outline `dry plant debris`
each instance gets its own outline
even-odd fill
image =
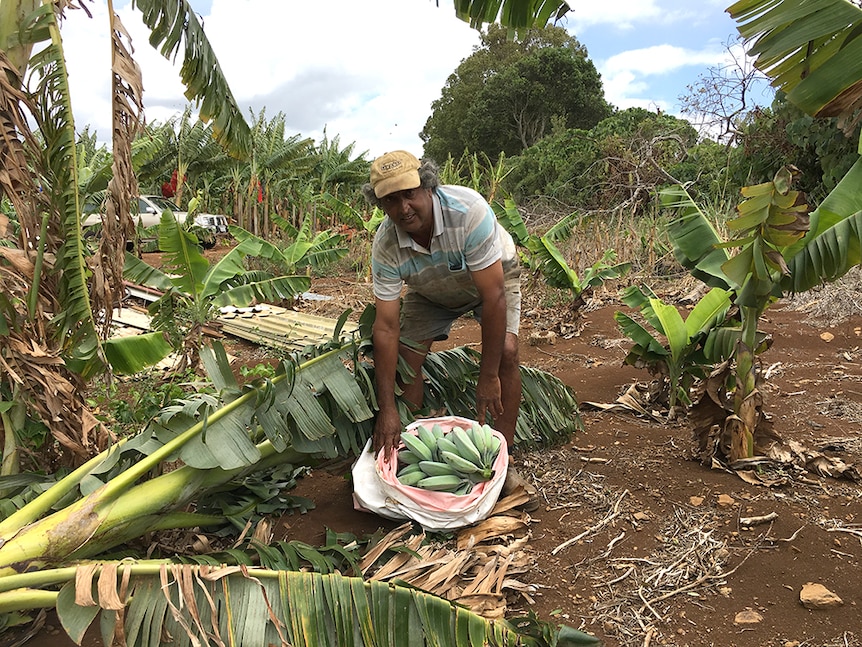
[[[404,583],[466,606],[476,613],[490,619],[505,617],[508,608],[507,595],[522,596],[529,602],[536,588],[520,580],[519,576],[529,571],[533,561],[529,548],[530,531],[528,514],[512,509],[523,498],[520,493],[500,500],[487,519],[459,531],[450,537],[435,534],[431,537],[408,522],[391,531],[368,551],[358,567],[366,579]],[[381,558],[389,556],[387,560],[380,563]]]

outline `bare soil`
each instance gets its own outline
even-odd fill
[[[622,306],[610,296],[603,303],[594,299],[578,318],[561,326],[565,309],[534,305],[524,309],[520,362],[552,373],[575,390],[585,428],[565,446],[534,452],[514,452],[520,472],[538,487],[542,506],[529,515],[531,569],[517,578],[530,588],[507,596],[510,615],[533,611],[542,619],[578,627],[601,638],[605,645],[840,646],[862,645],[862,485],[850,479],[825,477],[812,472],[777,475],[784,483],[770,487],[750,483],[720,465],[705,466],[691,458],[691,433],[684,420],[669,421],[622,411],[604,411],[587,403],[612,403],[632,384],[650,382],[648,373],[622,364],[629,346],[612,317]],[[812,315],[816,306],[783,301],[768,310],[760,325],[775,341],[761,359],[769,378],[763,386],[766,408],[780,436],[858,466],[862,455],[862,316],[855,312],[843,317],[827,306],[818,318]],[[400,524],[354,509],[348,464],[338,469],[319,469],[301,479],[295,493],[313,499],[314,510],[276,520],[276,537],[321,543],[327,529],[363,535],[393,529]],[[301,302],[297,308],[333,317],[349,306],[358,314],[370,297],[370,286],[344,277],[314,281],[312,291],[335,297],[331,302]],[[839,607],[811,610],[800,604],[800,591],[806,583],[819,583],[842,599]],[[479,343],[479,330],[474,321],[459,321],[445,347]],[[260,350],[237,340],[228,349],[250,367],[263,361]],[[71,645],[50,626],[29,644]],[[529,344],[534,332],[562,330],[551,343]],[[774,516],[766,523],[745,525],[746,517]]]

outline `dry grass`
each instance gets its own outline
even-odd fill
[[[839,279],[831,283],[827,283],[818,288],[790,297],[785,300],[788,306],[805,313],[805,322],[816,325],[834,325],[854,316],[862,315],[862,268],[856,266]]]

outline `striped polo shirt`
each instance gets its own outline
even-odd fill
[[[501,258],[506,277],[517,276],[519,271],[517,253],[511,236],[498,222],[492,209],[479,193],[464,186],[442,185],[432,192],[434,227],[429,249],[423,248],[388,218],[382,222],[375,235],[372,250],[372,270],[374,295],[384,301],[398,300],[404,285],[435,303],[454,310],[476,302],[478,293],[472,281],[471,272],[485,269]]]

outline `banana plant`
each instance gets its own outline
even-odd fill
[[[273,221],[292,242],[284,249],[272,254],[270,260],[277,261],[288,274],[304,269],[320,270],[342,258],[348,253],[349,249],[343,245],[346,236],[327,229],[314,234],[312,213],[306,213],[298,229],[285,219],[277,215],[272,216]],[[235,227],[231,233],[240,241],[252,236],[249,232],[239,231]]]
[[[686,406],[691,405],[690,392],[694,380],[704,378],[716,360],[705,352],[708,336],[724,322],[731,307],[731,291],[718,287],[713,288],[701,298],[685,319],[674,305],[665,303],[648,288],[644,291],[636,286],[630,286],[621,295],[622,301],[630,307],[638,309],[644,319],[665,341],[651,332],[642,324],[623,312],[615,312],[614,318],[624,333],[636,343],[624,360],[628,364],[639,367],[646,366],[652,372],[661,375],[668,385],[668,408],[672,413],[679,402]]]
[[[727,243],[720,240],[705,214],[698,209],[683,188],[675,187],[663,193],[664,204],[678,210],[679,218],[672,222],[669,232],[677,259],[707,284],[726,286],[734,291],[733,302],[739,305],[742,322],[735,342],[737,347],[735,374],[729,414],[723,423],[732,438],[731,449],[733,458],[749,456],[754,452],[754,435],[762,418],[754,368],[754,355],[764,344],[756,329],[757,320],[768,306],[784,295],[803,292],[842,276],[851,268],[862,262],[862,161],[860,159],[810,216],[803,197],[791,188],[793,175],[791,169],[781,169],[772,182],[744,189],[738,217],[727,224],[737,237]],[[726,250],[734,246],[742,248],[735,256],[730,256]]]
[[[527,267],[541,275],[549,286],[559,289],[570,291],[574,299],[573,308],[577,309],[584,303],[585,295],[606,281],[624,276],[632,268],[630,263],[614,263],[617,254],[612,250],[606,250],[601,259],[585,270],[582,278],[575,270],[569,266],[555,242],[566,239],[571,233],[575,225],[577,215],[573,213],[558,222],[541,237],[529,233],[515,203],[510,199],[506,199],[502,207],[498,203],[496,211],[498,219],[512,236],[517,245],[522,247],[527,251],[520,255],[522,261]]]
[[[456,606],[423,593],[420,601],[409,589],[377,587],[354,577],[330,576],[330,586],[350,588],[356,606],[333,607],[308,590],[300,602],[278,577],[290,579],[303,587],[317,587],[321,581],[308,574],[285,574],[247,566],[191,570],[173,562],[99,561],[106,551],[155,530],[224,524],[224,517],[189,507],[204,494],[273,465],[312,465],[321,458],[357,454],[372,433],[373,367],[363,358],[369,347],[368,337],[342,344],[337,333],[331,344],[309,352],[300,364],[285,360],[275,378],[241,386],[236,382],[223,349],[218,344],[202,349],[202,360],[220,396],[197,395],[169,406],[140,435],[121,442],[73,472],[0,521],[0,612],[47,607],[56,607],[71,637],[78,639],[101,610],[104,626],[113,632],[121,610],[129,645],[155,645],[162,639],[161,628],[169,629],[182,645],[186,639],[183,628],[196,628],[202,616],[206,626],[244,644],[263,644],[244,632],[271,632],[287,626],[312,632],[297,644],[343,644],[336,627],[363,627],[362,644],[376,644],[371,637],[408,630],[420,644],[474,644],[459,633],[449,638]],[[578,408],[568,388],[551,375],[534,371],[524,374],[525,394],[523,410],[536,434],[557,443],[571,437]],[[433,354],[427,371],[434,386],[432,404],[455,406],[467,392],[464,408],[452,410],[457,415],[468,414],[479,365],[476,351],[456,349]],[[481,635],[488,644],[573,645],[592,638],[564,627],[530,637],[504,621],[488,621],[468,615],[474,627],[471,640]],[[383,614],[364,615],[366,594],[378,605],[390,594],[397,598],[405,615]],[[184,585],[193,581],[218,583],[215,589],[190,590]],[[253,629],[242,623],[225,625],[229,618],[255,618]],[[90,594],[92,575],[100,571],[98,594]],[[112,595],[111,577],[122,584],[119,595]],[[225,609],[214,617],[207,598]],[[182,466],[171,470],[159,469],[165,462]],[[318,626],[307,625],[309,617],[322,621]],[[420,619],[409,609],[418,604]]]
[[[170,212],[166,210],[162,215],[159,226],[159,245],[162,250],[166,271],[153,267],[131,254],[127,254],[124,276],[129,280],[162,292],[162,296],[150,305],[154,330],[166,332],[172,347],[183,352],[187,363],[196,366],[198,350],[201,346],[203,326],[217,316],[218,309],[225,306],[246,306],[255,301],[274,302],[291,299],[310,288],[310,279],[306,276],[285,275],[277,276],[259,271],[251,272],[242,265],[246,256],[259,257],[275,254],[279,251],[264,240],[251,235],[243,236],[238,245],[213,265],[201,254],[194,234],[182,228]],[[111,349],[128,361],[128,369],[140,370],[140,365],[133,362],[134,352],[123,352],[133,341],[117,340]]]
[[[373,237],[380,224],[386,218],[386,214],[376,206],[368,218],[364,218],[364,212],[356,208],[351,204],[340,199],[327,192],[318,196],[319,201],[334,213],[338,221],[345,225],[365,234],[369,239]]]

